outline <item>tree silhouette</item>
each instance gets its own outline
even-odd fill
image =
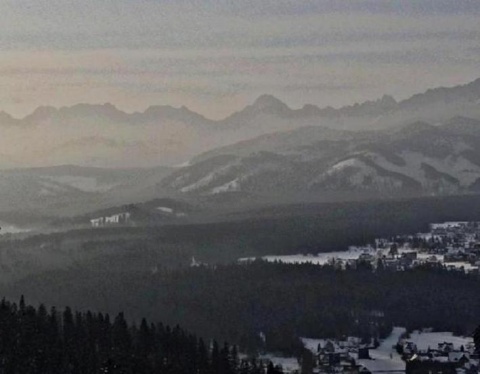
[[[130,326],[122,313],[118,314],[112,324],[108,315],[75,312],[68,307],[60,314],[53,307],[50,312],[41,304],[38,309],[26,304],[23,297],[19,306],[4,299],[0,302],[0,373],[31,374],[35,373],[60,374],[152,374],[158,372],[164,372],[174,374],[240,374],[263,374],[262,368],[246,360],[238,362],[237,349],[226,342],[221,350],[215,342],[212,349],[208,349],[204,341],[176,326],[172,329],[161,324],[148,324],[146,320],[142,320],[140,327]]]

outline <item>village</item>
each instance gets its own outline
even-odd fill
[[[357,259],[344,261],[338,258],[340,265],[354,267],[366,262],[376,268],[380,266],[386,269],[399,271],[422,265],[443,266],[451,270],[463,271],[475,274],[479,274],[480,256],[480,222],[446,222],[444,223],[434,223],[430,225],[430,231],[426,233],[420,233],[413,235],[403,235],[388,239],[376,239],[374,245],[363,247],[349,247],[350,251],[361,252]],[[335,259],[331,260],[335,264]]]
[[[352,336],[341,339],[321,339],[301,338],[307,352],[299,359],[279,357],[267,354],[260,358],[281,366],[284,373],[318,374],[327,373],[372,373],[405,373],[409,374],[426,373],[460,373],[467,374],[479,372],[480,358],[475,348],[472,337],[458,337],[449,332],[434,332],[426,326],[422,331],[408,331],[402,327],[395,327],[389,336],[381,341],[375,338],[368,341]],[[404,271],[420,266],[433,266],[444,267],[452,271],[467,272],[472,275],[479,274],[480,256],[480,222],[446,222],[430,224],[429,232],[410,235],[400,235],[389,238],[377,238],[373,243],[363,246],[350,246],[347,251],[287,256],[265,256],[264,260],[291,263],[309,263],[321,265],[329,265],[345,271],[362,267],[376,271]],[[131,215],[124,213],[92,220],[90,224],[94,227],[127,224]],[[191,267],[205,265],[192,258]],[[382,312],[377,310],[378,318],[382,317]],[[244,261],[253,259],[240,259]]]
[[[471,337],[458,337],[449,332],[434,332],[429,329],[408,333],[404,327],[394,327],[391,335],[381,342],[374,340],[366,342],[357,337],[346,337],[342,339],[319,339],[301,338],[306,350],[301,359],[277,357],[273,355],[264,355],[259,358],[267,361],[271,361],[285,373],[312,374],[342,373],[357,374],[392,373],[421,374],[429,373],[434,374],[471,374],[479,372],[480,364],[480,357]]]
[[[348,337],[343,340],[329,339],[301,339],[312,356],[308,358],[303,357],[299,364],[281,360],[277,363],[283,366],[284,372],[319,373],[405,373],[409,374],[424,373],[458,373],[467,374],[479,372],[480,358],[471,337],[458,337],[449,332],[434,332],[426,326],[424,330],[409,332],[403,327],[395,327],[390,336],[381,342],[374,340],[366,342],[357,337]],[[308,263],[333,266],[346,271],[363,266],[374,271],[404,271],[419,266],[433,266],[444,267],[449,270],[465,272],[472,275],[479,274],[480,256],[480,222],[445,222],[431,224],[428,232],[411,235],[401,235],[390,238],[380,238],[370,245],[362,246],[351,246],[348,251],[324,253],[313,255],[279,256],[265,256],[264,260],[291,263]]]
[[[346,270],[364,266],[370,267],[374,270],[384,269],[394,271],[402,271],[419,266],[442,266],[453,271],[463,271],[472,274],[479,274],[480,258],[480,222],[444,222],[446,223],[431,223],[429,232],[410,235],[401,235],[390,238],[378,238],[373,243],[363,246],[350,246],[347,251],[325,252],[314,254],[308,254],[277,256],[273,255],[261,257],[266,261],[278,261],[286,263],[308,263],[320,265],[328,264],[337,268]],[[244,258],[239,261],[250,261],[254,258]]]
[[[478,274],[480,262],[480,222],[446,222],[444,223],[434,223],[430,225],[430,232],[411,235],[398,236],[390,240],[382,239],[377,239],[375,244],[376,248],[382,250],[381,261],[381,265],[391,269],[401,270],[424,264],[436,264],[444,266],[452,270],[457,269],[472,273]]]
[[[449,333],[432,332],[428,329],[408,333],[404,328],[395,327],[389,337],[381,342],[375,341],[367,343],[356,337],[349,337],[343,340],[332,340],[302,339],[305,346],[312,354],[310,363],[306,366],[304,361],[299,369],[302,373],[400,373],[414,374],[421,373],[478,373],[479,365],[479,357],[471,338],[456,337]]]

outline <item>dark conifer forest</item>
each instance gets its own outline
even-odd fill
[[[170,373],[175,374],[264,374],[266,368],[269,374],[281,373],[281,369],[252,360],[239,360],[237,348],[226,343],[220,344],[215,341],[205,341],[177,326],[172,328],[159,323],[150,324],[143,318],[138,326],[127,323],[122,313],[111,319],[108,314],[86,312],[82,313],[73,311],[69,306],[61,312],[53,308],[49,312],[43,304],[36,308],[26,304],[22,296],[18,305],[3,299],[0,303],[0,372],[7,374],[97,374],[101,373],[124,374]]]
[[[300,356],[303,349],[299,337],[325,338],[355,335],[368,339],[386,337],[393,326],[403,326],[409,329],[431,327],[437,330],[469,335],[478,324],[480,280],[478,276],[431,266],[396,272],[368,267],[344,270],[338,270],[330,266],[294,265],[256,261],[249,263],[238,263],[238,257],[345,249],[350,244],[366,244],[378,236],[411,233],[426,229],[428,223],[448,219],[477,219],[480,200],[476,197],[453,197],[439,201],[435,198],[370,204],[337,204],[309,207],[270,208],[253,219],[199,225],[92,229],[33,236],[20,240],[6,238],[0,244],[0,253],[3,259],[0,288],[0,295],[16,301],[22,295],[35,304],[44,303],[48,308],[55,306],[60,309],[67,305],[81,312],[78,318],[79,326],[87,326],[90,314],[88,310],[116,315],[123,310],[121,319],[128,322],[129,343],[134,350],[143,317],[155,323],[159,321],[172,326],[178,325],[208,341],[215,339],[219,342],[228,341],[242,352],[255,354],[269,352]],[[5,302],[4,325],[8,332],[0,337],[5,341],[11,338],[17,321],[19,308]],[[62,336],[65,323],[61,314],[53,313],[50,318],[58,323],[58,337]],[[115,359],[97,350],[97,365]],[[2,347],[8,358],[16,346],[6,342]],[[163,327],[147,325],[151,334],[160,334]],[[106,315],[92,314],[96,327]],[[53,269],[43,264],[49,257],[55,259]],[[189,267],[192,256],[202,265],[198,267]],[[28,309],[35,318],[45,312]],[[27,249],[29,256],[22,258],[15,255]],[[146,365],[157,365],[152,358]]]
[[[298,337],[331,337],[360,336],[366,338],[381,338],[389,334],[393,326],[403,326],[410,330],[418,328],[431,327],[438,331],[451,331],[455,333],[470,335],[478,323],[480,277],[433,266],[420,267],[400,272],[381,270],[374,271],[368,266],[346,271],[327,266],[304,264],[292,265],[256,261],[248,264],[236,264],[213,267],[203,266],[174,271],[160,271],[156,273],[95,272],[83,269],[53,272],[16,283],[15,289],[30,297],[40,298],[49,305],[70,305],[75,307],[114,312],[123,309],[126,318],[139,324],[142,317],[172,325],[177,324],[206,338],[212,338],[238,345],[240,350],[253,353],[265,351],[297,355],[303,349]],[[258,337],[261,332],[266,336],[265,342]],[[11,297],[17,297],[10,290]]]

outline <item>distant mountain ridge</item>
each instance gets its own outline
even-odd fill
[[[65,216],[81,214],[104,208],[152,199],[156,197],[156,184],[171,172],[170,168],[162,167],[152,168],[111,169],[66,165],[53,167],[12,169],[0,172],[0,213],[11,212],[42,215],[60,215]]]
[[[336,109],[330,107],[322,108],[308,104],[299,109],[291,109],[288,105],[271,95],[263,95],[250,105],[222,120],[211,120],[184,107],[176,108],[169,106],[151,106],[143,112],[126,113],[107,103],[103,105],[81,104],[62,108],[40,107],[24,118],[17,119],[4,112],[0,112],[0,168],[70,164],[100,167],[148,167],[180,164],[203,152],[278,131],[289,131],[307,126],[319,126],[340,130],[358,131],[391,128],[418,121],[433,123],[444,123],[454,117],[459,116],[480,120],[480,78],[470,83],[453,87],[432,89],[402,101],[397,102],[393,97],[386,95],[379,99]]]
[[[262,195],[303,195],[320,196],[324,194],[336,194],[346,196],[350,194],[361,194],[399,196],[405,193],[414,194],[443,194],[475,192],[480,190],[480,120],[463,117],[456,117],[436,126],[420,121],[391,129],[359,132],[336,130],[319,127],[307,127],[287,132],[266,135],[247,141],[210,151],[195,158],[190,166],[176,171],[163,180],[162,185],[165,190],[184,194],[213,195],[232,192]]]
[[[202,119],[206,120],[206,118],[199,114],[192,111],[185,107],[176,108],[171,106],[150,106],[143,112],[138,112],[128,113],[119,109],[111,103],[99,104],[84,104],[82,103],[67,107],[56,108],[52,106],[41,106],[37,108],[30,114],[22,118],[15,118],[5,112],[0,112],[0,120],[4,119],[18,124],[27,123],[33,124],[56,117],[66,119],[85,116],[89,116],[134,123],[143,119],[147,122],[149,118],[161,117],[170,118],[184,118],[192,117],[196,119]]]
[[[157,198],[171,198],[220,207],[249,205],[267,201],[298,201],[303,199],[324,200],[332,199],[341,200],[359,197],[388,197],[474,193],[480,191],[480,120],[457,116],[441,124],[433,125],[420,121],[386,130],[358,131],[338,130],[317,126],[313,126],[268,134],[209,151],[192,158],[189,164],[172,168],[165,167],[115,169],[67,165],[61,166],[4,170],[0,174],[0,213],[16,212],[24,214],[73,216],[103,209],[148,201]]]
[[[377,100],[372,100],[341,107],[337,109],[329,106],[324,108],[311,104],[305,104],[301,109],[291,109],[288,105],[272,95],[268,94],[260,95],[253,103],[221,120],[212,120],[183,106],[178,108],[167,105],[157,105],[149,106],[145,111],[129,113],[122,111],[111,103],[99,104],[86,104],[82,103],[67,107],[56,108],[52,106],[40,106],[30,114],[22,118],[15,118],[4,111],[0,111],[0,121],[11,121],[18,124],[26,122],[33,122],[57,115],[67,117],[90,115],[133,122],[139,120],[158,117],[182,119],[191,118],[198,120],[203,120],[207,123],[219,123],[226,122],[240,115],[253,114],[260,112],[284,113],[293,116],[323,116],[327,117],[340,116],[377,115],[396,110],[413,109],[423,105],[437,101],[448,103],[463,100],[480,100],[480,78],[466,84],[450,87],[441,87],[429,89],[423,93],[416,94],[402,101],[397,101],[390,95],[384,95]]]

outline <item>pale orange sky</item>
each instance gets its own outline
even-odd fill
[[[127,111],[143,110],[150,105],[163,104],[188,107],[211,118],[221,118],[246,105],[263,93],[274,94],[294,108],[310,102],[320,106],[339,106],[391,94],[399,100],[432,87],[465,83],[480,77],[480,28],[479,23],[480,1],[353,1],[349,2],[300,0],[228,1],[105,0],[101,2],[64,0],[5,0],[0,5],[0,50],[0,109],[18,117],[24,116],[40,105],[66,106],[81,102],[96,103],[110,102]]]

